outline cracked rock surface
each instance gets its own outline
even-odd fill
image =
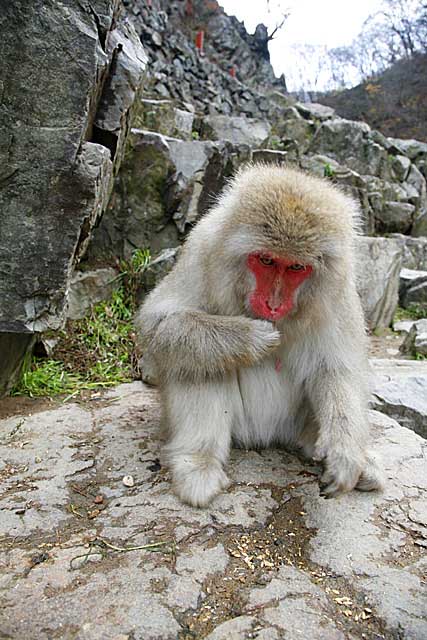
[[[427,635],[426,553],[427,543],[427,504],[426,441],[381,413],[372,412],[375,452],[383,461],[387,487],[381,495],[355,492],[332,501],[319,497],[317,467],[280,450],[234,451],[228,468],[233,485],[204,511],[184,506],[171,494],[168,472],[160,460],[159,402],[157,392],[137,381],[79,403],[34,404],[30,410],[0,421],[0,638],[47,640],[53,638],[104,640],[196,639],[223,640],[252,638],[265,639],[425,639]]]

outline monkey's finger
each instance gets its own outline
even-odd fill
[[[319,482],[321,495],[325,497],[336,497],[341,494],[351,491],[355,486],[358,480],[360,473],[353,469],[351,473],[335,473],[328,469],[326,469],[322,475]]]
[[[322,486],[320,492],[320,496],[326,498],[324,499],[329,499],[337,497],[343,493],[347,493],[338,487],[335,483],[330,484],[332,485]]]

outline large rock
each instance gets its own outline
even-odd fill
[[[289,108],[285,112],[283,118],[275,124],[275,132],[279,137],[285,149],[290,146],[295,145],[297,152],[297,157],[301,157],[303,153],[305,153],[309,146],[315,130],[315,126],[313,121],[303,118],[296,109]]]
[[[20,373],[28,358],[36,341],[35,333],[14,333],[0,332],[0,350],[1,356],[0,379],[0,394],[9,392],[13,387],[15,382],[19,377]]]
[[[406,236],[399,234],[394,234],[392,237],[397,239],[401,243],[403,251],[402,267],[413,270],[427,270],[427,238],[414,238],[410,236]]]
[[[411,234],[416,237],[427,235],[427,206],[426,183],[426,179],[416,166],[413,164],[410,169],[407,179],[403,185],[406,189],[408,194],[408,201],[414,205],[416,209]]]
[[[412,139],[403,139],[393,138],[389,137],[388,140],[392,147],[400,153],[407,156],[410,160],[415,161],[421,156],[427,156],[427,143]]]
[[[234,144],[245,144],[254,147],[262,147],[269,137],[271,130],[271,126],[267,121],[244,117],[233,117],[218,115],[211,115],[203,119],[202,137],[212,140],[228,141]]]
[[[370,174],[386,179],[390,178],[390,171],[387,151],[372,138],[370,126],[362,122],[355,122],[338,118],[323,121],[321,125],[317,130],[311,142],[309,149],[310,153],[314,153],[328,155],[338,162],[363,175]]]
[[[327,120],[332,119],[336,117],[336,113],[334,109],[330,107],[317,103],[296,103],[295,108],[306,118],[321,120]]]
[[[377,228],[380,233],[406,233],[410,231],[413,221],[415,206],[406,202],[399,202],[390,201],[385,202],[380,215],[376,215],[377,224]]]
[[[94,270],[85,272],[77,271],[72,276],[69,287],[68,296],[68,301],[67,318],[74,320],[83,318],[93,305],[110,297],[115,289],[120,285],[120,278],[116,270],[112,268],[100,268]]]
[[[427,313],[427,271],[414,270],[408,269],[402,269],[400,275],[400,279],[399,298],[400,304],[403,308],[407,308],[413,305],[419,305],[426,309]]]
[[[116,188],[109,208],[95,232],[90,251],[92,257],[101,258],[108,254],[128,258],[136,248],[150,248],[152,255],[156,255],[163,250],[177,246],[191,227],[213,202],[215,197],[223,188],[228,177],[234,174],[239,166],[251,158],[250,148],[245,145],[234,145],[228,142],[199,141],[186,141],[134,128],[130,137],[129,149],[116,184]]]
[[[116,181],[115,188],[109,207],[95,231],[89,250],[89,259],[101,260],[113,256],[129,259],[134,251],[139,248],[150,248],[152,254],[164,248],[177,245],[179,241],[178,232],[167,210],[167,195],[169,181],[174,171],[174,166],[171,160],[168,139],[160,134],[135,130],[130,136],[128,152]]]
[[[4,637],[32,640],[79,637],[91,640],[207,638],[214,640],[244,640],[256,635],[259,640],[297,639],[394,638],[420,640],[427,636],[424,577],[427,528],[425,440],[376,411],[371,414],[374,439],[373,448],[384,469],[385,491],[365,495],[357,491],[329,501],[319,496],[319,468],[281,450],[233,451],[228,470],[232,485],[206,509],[195,509],[182,504],[173,496],[168,472],[159,456],[161,443],[158,393],[137,382],[120,387],[85,404],[63,404],[41,411],[37,404],[30,408],[31,415],[16,415],[0,422],[0,460],[4,460],[0,476],[0,587],[2,596],[1,631]],[[123,477],[131,474],[135,486],[124,486]],[[143,549],[147,543],[164,545]]]
[[[340,164],[331,157],[320,154],[306,155],[301,158],[299,163],[302,168],[320,177],[326,177],[332,180],[334,184],[340,186],[347,194],[351,196],[360,203],[361,211],[361,222],[364,233],[368,235],[375,233],[375,223],[374,210],[369,198],[368,184],[365,177],[360,176],[359,174],[346,166]]]
[[[0,126],[5,133],[0,144],[0,208],[2,212],[0,243],[0,332],[23,334],[59,328],[63,323],[67,288],[74,265],[85,251],[92,228],[106,207],[111,189],[113,175],[120,163],[129,124],[130,108],[142,79],[146,58],[135,31],[125,19],[120,17],[116,0],[95,0],[91,3],[64,3],[36,0],[30,3],[6,3],[0,16],[2,40],[2,107],[0,111]],[[12,370],[19,370],[19,362],[11,363]]]
[[[398,240],[387,238],[375,238],[359,237],[356,245],[357,263],[358,290],[361,297],[366,319],[370,328],[385,327],[390,325],[398,303],[399,281],[399,276],[401,269],[402,249]]]
[[[188,140],[192,140],[192,135],[194,116],[194,108],[187,103],[182,105],[182,108],[177,107],[172,100],[158,100],[143,98],[138,102],[134,119],[133,124],[135,128],[150,130],[160,133],[167,136]]]
[[[408,333],[403,343],[400,348],[401,352],[414,356],[419,355],[427,357],[427,319],[422,319],[412,323],[408,331]]]
[[[427,361],[403,360],[379,360],[370,360],[373,369],[372,392],[372,406],[395,419],[403,426],[414,431],[423,437],[427,439]]]

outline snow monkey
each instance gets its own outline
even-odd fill
[[[368,438],[366,337],[361,306],[355,285],[353,246],[356,235],[358,210],[354,202],[329,183],[294,169],[254,164],[238,172],[213,207],[190,232],[176,266],[147,297],[137,316],[138,331],[158,370],[168,439],[165,450],[177,496],[191,505],[204,506],[229,483],[224,469],[232,442],[244,448],[257,448],[277,444],[300,449],[305,455],[322,462],[325,469],[320,481],[322,495],[332,497],[355,488],[368,491],[380,488],[380,475],[366,448]]]

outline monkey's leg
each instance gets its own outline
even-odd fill
[[[164,391],[167,425],[169,433],[169,440],[164,450],[171,469],[174,489],[181,500],[193,506],[200,507],[206,506],[212,498],[228,485],[229,481],[223,469],[228,457],[230,447],[232,418],[231,391],[232,382],[223,380],[198,384],[170,383]]]
[[[314,458],[324,462],[325,470],[321,478],[322,494],[329,497],[357,488],[361,490],[373,490],[382,488],[382,481],[376,464],[370,457],[366,449],[368,438],[368,423],[363,382],[351,379],[347,374],[333,374],[323,371],[311,382],[310,398],[319,426],[318,436],[314,448]]]

